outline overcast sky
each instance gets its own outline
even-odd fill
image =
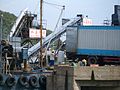
[[[62,17],[67,18],[73,18],[78,14],[88,15],[90,19],[91,18],[93,20],[93,24],[102,24],[104,19],[108,19],[111,20],[111,14],[113,14],[114,9],[114,5],[120,5],[120,0],[44,0],[45,2],[61,5],[65,5],[65,10],[62,15]],[[38,14],[39,17],[39,3],[41,1],[37,0],[0,0],[0,10],[1,10],[13,13],[13,15],[14,13],[17,17],[23,9],[27,8],[33,13],[34,13]],[[61,6],[56,6],[45,3],[43,3],[43,15],[44,23],[46,23],[46,28],[53,29],[54,29],[55,26],[57,21],[60,14],[60,12],[62,8]]]

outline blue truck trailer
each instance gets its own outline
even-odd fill
[[[88,64],[106,64],[119,64],[120,62],[120,26],[70,26],[67,28],[66,35],[66,51],[68,59],[76,60],[74,59],[78,58],[79,60],[86,59],[88,62]]]

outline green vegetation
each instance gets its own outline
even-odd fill
[[[8,12],[5,12],[0,10],[0,16],[3,15],[3,19],[2,17],[3,21],[2,34],[2,38],[5,39],[7,38],[8,34],[9,34],[12,27],[17,17],[15,15]]]

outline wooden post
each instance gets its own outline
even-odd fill
[[[42,52],[42,8],[43,0],[40,0],[40,59],[39,64],[42,68],[43,67],[43,63]]]

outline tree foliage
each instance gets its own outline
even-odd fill
[[[3,18],[2,16],[3,23],[2,28],[2,38],[5,39],[6,39],[9,34],[14,23],[17,17],[15,15],[8,12],[5,12],[0,10],[0,17],[2,14]]]

